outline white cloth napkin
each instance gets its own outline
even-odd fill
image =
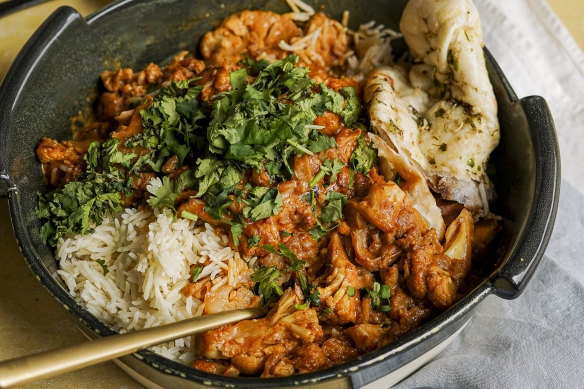
[[[556,124],[562,162],[562,183],[560,205],[552,238],[541,264],[524,292],[517,300],[507,301],[491,296],[478,309],[476,314],[464,331],[445,351],[417,372],[396,386],[400,388],[430,387],[451,388],[567,388],[584,387],[584,238],[584,172],[582,159],[584,155],[584,55],[568,32],[544,0],[474,0],[481,14],[485,43],[501,67],[519,97],[535,94],[543,96],[547,100]]]

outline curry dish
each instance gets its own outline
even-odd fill
[[[201,59],[182,51],[164,68],[153,64],[138,72],[125,68],[101,74],[102,88],[92,118],[68,141],[43,138],[36,151],[51,192],[39,195],[38,217],[42,220],[41,236],[52,246],[60,246],[68,237],[93,233],[102,223],[128,207],[140,210],[169,209],[176,220],[186,219],[192,227],[207,225],[216,235],[228,237],[227,249],[238,253],[229,266],[229,282],[219,286],[198,261],[185,268],[180,298],[200,301],[200,314],[271,304],[269,316],[222,327],[193,339],[192,367],[217,374],[274,377],[305,373],[343,363],[392,342],[453,305],[460,298],[475,256],[479,256],[500,228],[488,210],[488,200],[494,192],[485,172],[489,153],[499,140],[495,101],[489,83],[456,78],[466,64],[465,51],[451,44],[445,69],[415,54],[419,35],[407,34],[403,26],[407,19],[421,18],[419,7],[439,19],[445,11],[425,1],[409,1],[401,26],[417,65],[367,62],[367,47],[357,46],[355,33],[319,12],[299,21],[307,6],[285,15],[264,11],[245,11],[230,16],[203,37],[200,46]],[[480,38],[480,26],[462,24],[469,44]],[[415,83],[431,70],[435,82],[427,89]],[[104,260],[96,259],[105,276],[115,269]],[[422,140],[441,122],[430,147]],[[466,90],[476,89],[479,96],[467,101]],[[462,170],[447,164],[461,159]],[[446,126],[456,123],[457,138]],[[428,36],[429,23],[419,28]],[[444,8],[453,1],[437,1]],[[472,2],[462,2],[474,13]],[[422,141],[413,145],[411,137]]]

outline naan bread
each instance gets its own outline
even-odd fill
[[[488,200],[493,197],[492,186],[485,172],[489,155],[499,142],[499,129],[496,100],[488,76],[484,59],[481,26],[477,9],[470,0],[410,0],[403,13],[400,27],[412,54],[418,63],[412,66],[400,65],[379,68],[373,71],[367,81],[365,93],[373,130],[400,153],[406,155],[423,173],[432,189],[446,199],[462,203],[476,215],[488,213]]]

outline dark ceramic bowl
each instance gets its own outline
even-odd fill
[[[0,196],[8,196],[13,227],[24,257],[41,282],[78,321],[88,334],[106,336],[113,333],[112,329],[88,312],[69,295],[56,271],[58,266],[50,249],[39,238],[39,223],[34,212],[38,191],[45,191],[40,165],[34,151],[42,136],[63,139],[70,138],[70,118],[82,111],[89,111],[97,94],[98,76],[104,70],[120,66],[141,69],[150,62],[161,63],[183,49],[195,50],[202,35],[228,14],[248,8],[287,12],[285,2],[278,0],[239,0],[228,2],[181,0],[125,0],[107,7],[84,20],[78,12],[66,6],[57,10],[31,38],[15,61],[0,88]],[[558,145],[551,116],[543,98],[535,96],[518,99],[493,58],[486,52],[487,65],[499,106],[501,141],[491,159],[497,170],[496,180],[498,199],[492,208],[503,217],[503,230],[496,244],[496,254],[482,272],[481,282],[453,307],[396,342],[344,364],[329,369],[291,377],[265,379],[224,377],[199,371],[143,350],[122,360],[126,370],[146,384],[154,382],[165,387],[196,387],[206,385],[250,387],[312,385],[360,387],[396,371],[402,377],[429,358],[461,329],[481,301],[491,293],[508,300],[517,297],[525,287],[539,262],[550,237],[559,198],[560,166]],[[370,0],[365,8],[362,2],[339,1],[310,2],[339,20],[343,10],[350,10],[352,27],[373,19],[396,30],[406,1]],[[394,47],[397,52],[406,48],[402,40]]]

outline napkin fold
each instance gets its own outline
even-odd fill
[[[517,300],[507,301],[490,295],[479,307],[474,317],[459,337],[436,358],[396,386],[400,388],[430,387],[449,388],[571,388],[584,386],[584,269],[582,255],[584,251],[584,171],[581,160],[584,150],[584,55],[574,40],[544,0],[474,0],[481,15],[485,43],[501,67],[519,97],[541,95],[548,101],[556,126],[562,162],[562,176],[560,205],[552,238],[540,265],[525,291]]]

